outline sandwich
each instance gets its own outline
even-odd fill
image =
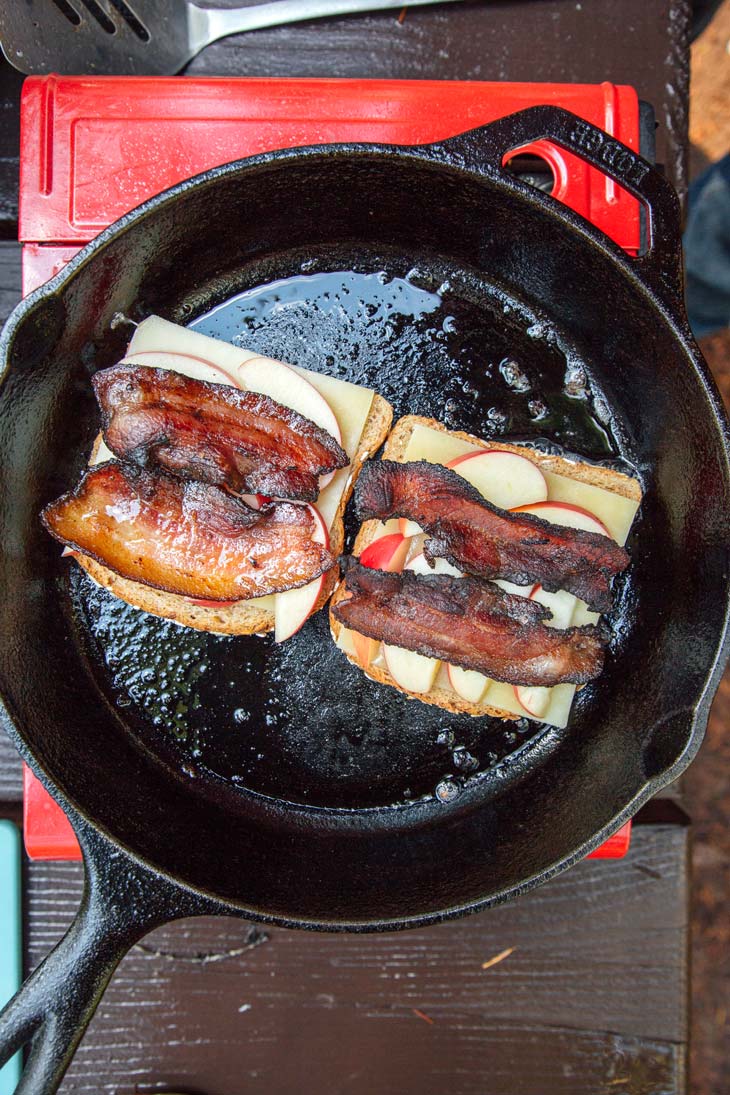
[[[330,627],[335,643],[369,678],[448,711],[515,720],[525,718],[565,727],[576,689],[601,673],[608,633],[600,616],[612,607],[612,581],[630,562],[624,546],[642,497],[638,480],[614,469],[520,445],[485,440],[448,429],[433,419],[410,416],[400,419],[388,437],[381,461],[370,461],[357,485],[354,502],[362,523],[341,581],[330,603]]]
[[[277,642],[292,636],[328,600],[337,579],[337,561],[344,544],[343,514],[362,464],[382,443],[392,422],[392,407],[372,390],[271,359],[151,316],[138,325],[123,361],[94,375],[93,384],[103,420],[85,474],[78,486],[45,508],[41,517],[48,530],[97,583],[132,606],[192,628],[224,634],[262,634],[274,630]]]

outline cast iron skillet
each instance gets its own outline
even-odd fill
[[[161,194],[119,221],[16,309],[1,338],[6,370],[0,395],[2,598],[0,622],[0,685],[21,754],[69,814],[84,852],[87,886],[78,919],[0,1019],[0,1059],[33,1040],[20,1092],[54,1092],[110,976],[125,951],[150,928],[175,917],[215,913],[320,930],[385,930],[421,925],[504,901],[553,876],[592,850],[690,762],[701,740],[726,651],[728,600],[728,433],[721,406],[687,326],[683,308],[678,202],[670,186],[653,167],[594,127],[556,108],[538,107],[428,147],[336,146],[272,153],[220,167]],[[542,434],[635,469],[646,489],[628,576],[617,587],[613,646],[602,678],[580,694],[568,730],[501,729],[488,722],[452,718],[366,682],[329,643],[323,616],[277,652],[267,640],[202,637],[147,618],[94,591],[39,526],[39,509],[76,480],[97,427],[88,374],[120,358],[129,332],[114,315],[138,319],[153,312],[187,322],[240,291],[304,273],[311,278],[273,288],[265,324],[250,309],[247,338],[274,354],[368,380],[394,401],[396,413],[423,412],[479,433],[502,427],[534,439]],[[634,260],[556,201],[515,181],[501,167],[506,151],[545,137],[579,154],[642,199],[650,215],[649,254]],[[440,289],[429,307],[347,306],[343,281],[336,302],[319,276],[344,269],[361,289],[370,274],[393,293]],[[500,381],[494,357],[506,351],[523,364],[547,407],[548,419]],[[476,757],[480,770],[468,778],[449,750],[461,744]],[[311,309],[293,299],[311,283]],[[190,711],[176,723],[181,695]]]

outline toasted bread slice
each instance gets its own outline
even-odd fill
[[[555,455],[543,453],[534,449],[504,442],[500,439],[490,442],[460,431],[451,431],[434,419],[418,416],[405,416],[396,423],[385,444],[382,458],[403,462],[414,430],[419,425],[450,436],[478,449],[497,448],[510,451],[527,458],[546,472],[618,495],[639,506],[642,496],[641,487],[637,480],[613,469]],[[489,689],[484,700],[476,703],[464,699],[449,687],[445,686],[443,668],[437,677],[434,685],[427,693],[412,693],[400,686],[392,677],[384,664],[370,664],[364,667],[343,641],[345,628],[333,615],[331,609],[345,596],[343,584],[339,584],[330,602],[330,627],[333,638],[351,662],[374,681],[391,686],[413,698],[454,713],[465,713],[475,717],[489,716],[513,721],[526,716],[489,703]],[[353,555],[357,556],[378,537],[382,527],[378,520],[370,520],[361,526],[353,546]]]
[[[168,593],[122,577],[91,558],[77,553],[77,561],[97,583],[134,607],[158,616],[165,617],[179,624],[200,630],[233,635],[263,634],[275,628],[275,595],[230,604],[210,605],[197,604],[180,595]],[[335,558],[341,554],[344,544],[343,514],[363,462],[380,447],[387,435],[392,421],[392,406],[375,393],[356,453],[349,466],[343,470],[347,476],[335,515],[329,527],[330,551]],[[313,611],[318,611],[328,600],[338,577],[337,566],[327,576]],[[93,465],[98,454],[102,439],[101,434],[96,439],[89,462]]]

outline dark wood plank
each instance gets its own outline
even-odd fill
[[[208,918],[169,925],[145,938],[122,963],[62,1086],[62,1095],[127,1095],[160,1087],[220,1095],[298,1095],[302,1092],[401,1095],[447,1090],[457,1095],[515,1095],[519,1092],[566,1095],[652,1095],[685,1091],[687,830],[674,826],[642,826],[628,859],[620,863],[586,862],[518,902],[464,920],[414,932],[376,936],[325,936],[256,927],[241,921]],[[35,864],[28,878],[29,965],[34,965],[65,929],[81,894],[81,867],[69,864]],[[481,964],[509,947],[514,951],[487,971]]]

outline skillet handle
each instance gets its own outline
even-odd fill
[[[581,158],[625,188],[647,208],[649,220],[649,250],[644,254],[628,260],[645,282],[659,293],[675,317],[684,317],[683,292],[684,279],[681,234],[682,215],[678,197],[673,187],[658,168],[604,131],[567,110],[549,104],[528,108],[451,139],[441,142],[440,146],[467,166],[508,177],[516,186],[523,186],[505,171],[502,161],[507,153],[538,140],[549,140]],[[534,192],[537,200],[552,200]]]
[[[173,919],[209,911],[205,904],[158,876],[110,844],[104,837],[73,819],[84,854],[86,872],[84,892],[79,912],[62,940],[42,962],[0,1014],[0,1067],[18,1050],[30,1042],[30,1052],[15,1095],[54,1095],[117,965],[132,945],[151,929]]]

